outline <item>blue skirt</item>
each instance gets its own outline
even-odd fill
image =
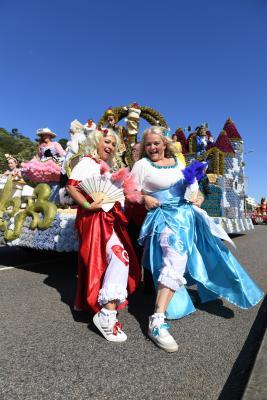
[[[221,297],[240,308],[247,309],[257,304],[263,297],[264,293],[256,284],[220,239],[228,237],[225,232],[221,236],[213,231],[211,225],[215,223],[202,211],[181,199],[176,197],[163,202],[161,197],[161,206],[149,211],[142,227],[139,238],[139,243],[144,246],[143,266],[151,270],[156,288],[159,275],[162,267],[162,253],[159,241],[159,236],[167,226],[174,232],[178,242],[183,242],[183,246],[188,256],[185,278],[189,284],[196,284],[201,302],[206,302]],[[176,319],[186,316],[196,310],[185,287],[181,287],[174,295],[166,311],[166,318],[171,319]]]

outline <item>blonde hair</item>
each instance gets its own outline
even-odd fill
[[[162,140],[166,148],[164,152],[164,157],[169,158],[171,158],[175,156],[175,150],[172,142],[170,138],[164,135],[165,131],[166,133],[166,128],[157,126],[152,126],[144,131],[143,134],[141,142],[140,141],[139,159],[146,157],[145,148],[145,140],[148,134],[155,134],[161,137]]]
[[[119,137],[118,136],[115,132],[114,130],[105,128],[107,129],[96,129],[92,131],[91,131],[86,140],[81,147],[81,155],[90,155],[96,159],[97,160],[99,160],[99,157],[97,149],[99,143],[101,139],[101,138],[111,136],[115,138],[116,142],[115,153],[114,151],[113,157],[111,163],[113,164],[117,154],[120,143]]]
[[[4,155],[6,159],[7,164],[9,160],[11,160],[15,161],[16,165],[19,165],[19,161],[16,157],[9,154],[4,154]]]

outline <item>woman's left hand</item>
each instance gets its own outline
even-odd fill
[[[204,197],[202,193],[200,192],[199,191],[196,199],[197,200],[192,201],[192,204],[198,207],[202,207],[201,206],[204,201]]]
[[[153,197],[148,195],[144,195],[144,204],[146,209],[149,210],[153,208],[159,207],[160,203],[157,199]]]

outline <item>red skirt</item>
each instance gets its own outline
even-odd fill
[[[98,303],[98,297],[107,267],[106,252],[106,245],[114,230],[118,236],[129,256],[129,261],[128,294],[132,294],[139,284],[141,276],[141,270],[136,256],[128,235],[126,228],[128,222],[121,209],[121,204],[116,202],[113,208],[108,213],[102,210],[94,212],[89,212],[79,207],[76,219],[76,227],[78,231],[79,237],[78,272],[78,278],[75,302],[76,309],[89,311],[93,314],[100,310],[100,306]]]

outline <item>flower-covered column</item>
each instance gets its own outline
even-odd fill
[[[129,166],[132,166],[133,161],[131,155],[131,149],[133,145],[137,140],[137,136],[139,128],[140,117],[141,111],[138,104],[134,102],[132,106],[128,108],[127,123],[127,139],[126,152],[126,156],[127,162]]]
[[[135,143],[139,127],[139,123],[141,111],[137,103],[134,103],[128,110],[127,123],[128,139],[129,137],[131,143]]]

